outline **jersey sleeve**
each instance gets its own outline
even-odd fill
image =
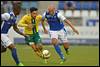
[[[66,18],[60,13],[59,12],[57,16],[59,16],[57,17],[61,19],[60,20],[64,21]]]
[[[2,20],[6,20],[6,21],[10,19],[10,14],[8,13],[3,13],[5,14],[1,14],[1,18]]]
[[[23,16],[21,20],[19,20],[18,25],[20,27],[26,27],[27,25],[25,22],[27,18],[26,14],[24,17]]]

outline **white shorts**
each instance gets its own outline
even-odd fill
[[[13,42],[9,39],[8,34],[1,34],[1,45],[5,47],[6,48],[11,44],[13,44]]]
[[[68,42],[67,37],[65,33],[67,33],[63,30],[65,29],[61,29],[60,31],[50,31],[50,35],[51,39],[54,38],[62,40],[60,41],[64,43],[67,42]]]

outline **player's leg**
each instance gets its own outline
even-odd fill
[[[8,37],[7,35],[3,34],[1,34],[1,39],[3,43],[3,46],[10,49],[12,54],[12,58],[13,58],[17,65],[19,65],[23,66],[23,65],[19,60],[18,56],[17,55],[16,47],[15,46]]]
[[[56,51],[62,60],[64,60],[64,56],[59,46],[58,41],[58,36],[57,32],[54,31],[50,31],[50,35],[52,40],[52,43]]]
[[[43,46],[41,45],[37,45],[37,47],[38,51],[42,52],[43,48]]]
[[[38,32],[34,35],[34,41],[38,50],[38,51],[42,52],[43,46],[42,47],[42,42]]]
[[[37,55],[37,56],[41,57],[39,52],[38,51],[36,46],[34,42],[34,36],[33,35],[29,35],[28,39],[26,36],[25,40],[26,44],[30,46],[34,51]]]
[[[30,46],[36,53],[37,50],[35,44],[33,40],[33,35],[27,35],[30,37],[26,37],[25,40],[26,44]]]
[[[7,48],[5,48],[4,45],[3,47],[1,43],[1,53],[6,52]]]
[[[1,53],[6,52],[7,48],[6,49],[3,45],[3,41],[1,39]]]
[[[69,55],[69,43],[68,42],[64,42],[63,45],[67,55]]]
[[[29,45],[31,46],[31,47],[37,55],[38,56],[41,58],[43,58],[40,50],[38,50],[36,45],[34,44]]]
[[[63,45],[67,55],[68,54],[69,54],[68,48],[69,50],[69,44],[65,33],[64,32],[63,28],[59,33],[59,37],[62,42]]]
[[[11,51],[12,56],[15,61],[17,66],[24,66],[19,60],[17,53],[17,52],[16,48],[14,44],[10,44],[8,47]]]
[[[34,40],[36,47],[37,51],[40,55],[41,59],[43,57],[42,52],[43,47],[41,41],[41,39],[38,32],[34,34]]]

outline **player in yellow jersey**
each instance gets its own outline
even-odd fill
[[[30,10],[30,14],[27,14],[22,17],[18,24],[19,27],[24,27],[24,33],[29,36],[25,38],[25,40],[26,44],[27,44],[32,47],[35,52],[38,56],[42,58],[43,54],[42,56],[42,48],[41,39],[38,32],[38,27],[40,22],[42,18],[42,16],[38,14],[38,9],[33,7],[31,7]]]

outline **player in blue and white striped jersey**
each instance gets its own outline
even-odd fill
[[[16,47],[15,46],[11,40],[10,40],[8,36],[8,32],[11,27],[13,27],[14,30],[18,33],[26,37],[26,35],[24,33],[20,32],[18,28],[17,27],[16,21],[17,15],[19,15],[21,8],[19,4],[13,4],[13,11],[8,13],[1,14],[1,18],[2,22],[1,27],[1,53],[7,50],[5,49],[8,48],[11,50],[12,56],[12,57],[16,63],[16,65],[20,66],[24,66],[23,65],[20,61],[17,55]]]
[[[49,30],[51,31],[49,31],[52,42],[53,45],[56,51],[59,55],[62,60],[61,62],[62,64],[65,60],[65,59],[62,52],[61,51],[61,50],[58,43],[58,39],[60,39],[61,40],[63,44],[67,54],[68,54],[69,45],[67,39],[65,38],[67,38],[65,33],[63,32],[65,32],[64,23],[62,22],[66,22],[72,29],[75,33],[79,34],[79,33],[74,27],[69,20],[64,17],[60,12],[56,10],[54,5],[50,5],[48,8],[48,10],[43,14],[42,21],[42,25],[44,29],[44,32],[47,33],[48,32],[45,27],[43,21],[44,23],[45,18],[46,19],[48,24],[49,24],[50,29]]]

